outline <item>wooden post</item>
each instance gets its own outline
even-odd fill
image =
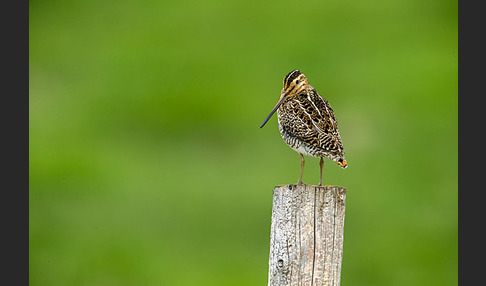
[[[307,286],[340,286],[345,208],[346,188],[334,186],[290,185],[283,185],[274,187],[273,196],[269,264],[268,286]]]

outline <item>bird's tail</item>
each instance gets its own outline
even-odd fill
[[[343,157],[339,157],[336,161],[336,163],[344,169],[345,168],[347,168],[347,162]]]

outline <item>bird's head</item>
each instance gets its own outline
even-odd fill
[[[306,89],[308,85],[308,81],[306,77],[303,73],[298,70],[293,70],[285,76],[283,83],[283,87],[280,99],[259,128],[262,128],[280,106],[286,99],[294,96],[298,94],[302,91]]]
[[[283,93],[285,93],[289,97],[299,93],[307,87],[308,83],[308,81],[306,77],[301,71],[297,70],[293,70],[285,76],[283,83]]]

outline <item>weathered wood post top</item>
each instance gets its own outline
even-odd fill
[[[342,259],[346,188],[335,186],[317,186],[301,184],[299,185],[286,185],[276,186],[273,191],[273,200],[270,243],[268,286],[282,286],[286,285],[293,286],[340,286]]]

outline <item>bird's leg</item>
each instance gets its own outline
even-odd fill
[[[319,166],[320,164],[320,172],[319,185],[317,186],[322,186],[322,177],[323,167],[324,161],[322,156],[320,159]]]
[[[301,169],[299,179],[297,184],[302,185],[300,184],[304,184],[302,180],[303,173],[304,163],[305,165],[305,160],[303,154],[299,153],[301,158]]]

